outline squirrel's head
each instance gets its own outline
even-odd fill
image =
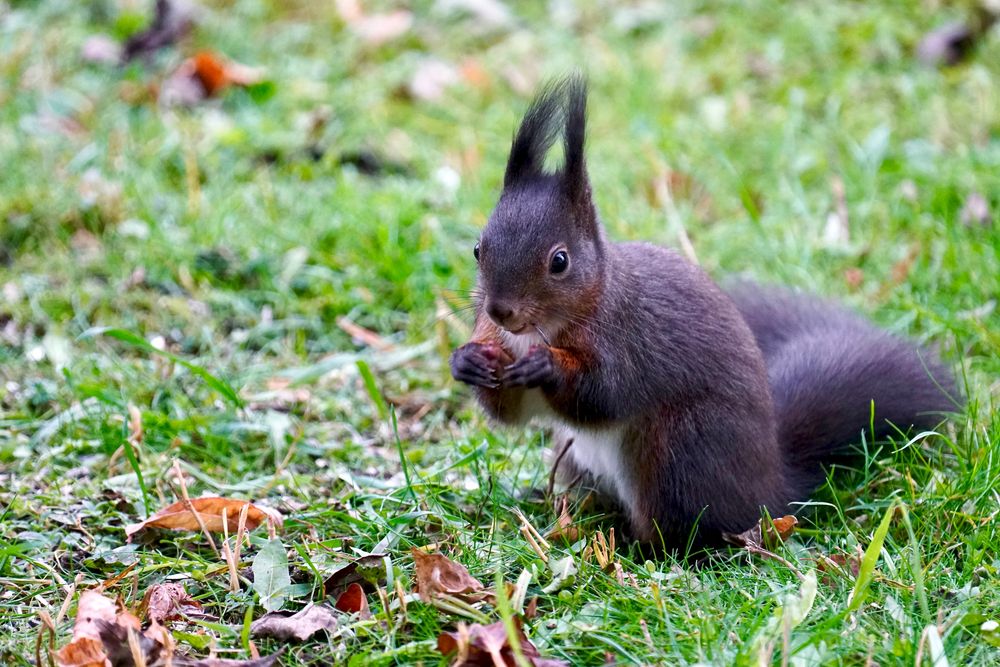
[[[584,157],[586,86],[582,78],[573,77],[548,85],[532,103],[516,132],[507,164],[501,196],[475,248],[484,312],[498,325],[512,334],[536,332],[549,339],[567,324],[586,315],[586,304],[595,302],[603,277],[603,235],[592,200]],[[544,171],[544,158],[560,133],[564,144],[564,166],[554,173]]]

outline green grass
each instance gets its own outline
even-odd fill
[[[284,510],[293,584],[288,609],[322,598],[321,580],[357,553],[385,547],[405,591],[414,577],[409,548],[434,543],[485,583],[535,571],[528,596],[539,595],[539,614],[526,628],[543,653],[573,663],[756,664],[761,654],[798,664],[930,663],[933,652],[921,635],[935,624],[950,664],[992,664],[1000,637],[979,631],[999,605],[1000,415],[995,406],[1000,359],[1000,40],[995,30],[978,44],[967,64],[941,72],[919,66],[910,54],[923,33],[961,13],[894,2],[674,2],[631,27],[619,3],[512,3],[510,26],[480,31],[475,20],[414,0],[415,25],[407,35],[375,49],[359,42],[328,3],[209,2],[190,40],[144,64],[120,68],[82,63],[80,46],[92,34],[124,35],[144,23],[148,2],[13,2],[0,12],[0,663],[32,664],[40,610],[56,616],[71,581],[93,586],[136,564],[114,591],[131,604],[154,582],[179,579],[221,623],[201,629],[221,647],[242,649],[243,620],[263,613],[249,585],[233,595],[221,562],[199,535],[174,535],[126,546],[123,528],[178,497],[170,466],[179,460],[191,492],[258,498]],[[818,505],[782,552],[807,581],[780,564],[725,551],[699,567],[618,549],[626,584],[580,558],[585,543],[552,545],[552,559],[575,555],[580,569],[573,587],[543,594],[552,575],[522,537],[511,509],[519,507],[542,532],[556,524],[551,508],[531,492],[547,484],[543,432],[493,430],[447,373],[447,351],[467,336],[469,313],[439,318],[444,303],[460,309],[474,276],[471,248],[498,192],[511,132],[528,100],[511,85],[510,71],[533,82],[583,64],[592,80],[588,160],[597,199],[611,237],[676,245],[683,225],[703,265],[718,279],[738,273],[842,298],[890,330],[938,345],[967,383],[970,406],[938,435],[869,448],[865,462],[817,492]],[[460,619],[413,600],[404,618],[369,595],[376,622],[360,623],[339,636],[291,646],[284,664],[443,664],[433,640]],[[167,110],[140,100],[142,90],[200,47],[267,70],[273,95],[235,91],[192,110]],[[894,504],[882,549],[865,557],[871,578],[860,606],[849,603],[856,577],[819,574],[814,600],[807,582],[820,556],[864,551]],[[460,82],[434,102],[403,94],[419,63],[430,56],[482,69],[485,85]],[[823,240],[838,177],[844,184],[850,234],[843,244]],[[395,345],[386,353],[359,345],[335,323],[343,315]],[[371,177],[340,160],[365,149],[399,168]],[[963,224],[962,206],[971,193],[982,193],[994,213],[988,224]],[[132,457],[123,454],[130,403],[143,413],[144,438]],[[654,182],[673,171],[673,208],[656,200]],[[609,527],[601,515],[581,510],[583,535]],[[301,401],[271,390],[279,378],[293,378]],[[130,342],[130,337],[164,346],[174,358]],[[258,533],[242,557],[248,568],[261,543]],[[57,628],[67,640],[75,604]],[[82,336],[96,326],[130,333]],[[488,604],[480,609],[493,622],[502,615]]]

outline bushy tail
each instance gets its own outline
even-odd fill
[[[787,451],[792,474],[801,485],[810,486],[822,481],[822,465],[849,451],[850,446],[860,442],[862,430],[876,440],[909,428],[926,429],[936,427],[948,414],[961,408],[961,399],[951,372],[939,362],[934,354],[910,342],[880,330],[862,318],[829,302],[752,285],[740,285],[730,292],[765,356],[779,429],[779,439]]]

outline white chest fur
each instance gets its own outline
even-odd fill
[[[553,428],[557,443],[572,438],[573,442],[567,454],[578,467],[589,472],[601,486],[603,492],[613,494],[628,509],[634,509],[636,500],[629,470],[624,464],[622,447],[623,429],[618,427],[587,429],[565,423],[549,406],[539,389],[525,391],[521,412],[525,422],[535,419]],[[525,355],[531,346],[543,343],[542,338],[535,333],[515,335],[505,333],[504,346],[516,360]]]
[[[636,501],[630,470],[624,465],[622,443],[623,427],[612,427],[593,429],[586,429],[561,423],[557,427],[562,437],[574,439],[568,454],[579,468],[586,470],[594,477],[604,492],[613,494],[628,509],[634,509]]]

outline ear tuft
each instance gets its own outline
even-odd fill
[[[584,147],[585,143],[587,87],[585,79],[578,74],[570,77],[564,82],[566,101],[564,143],[565,163],[563,174],[564,183],[571,199],[575,201],[589,189],[585,163]]]
[[[582,76],[575,75],[547,84],[531,103],[514,137],[504,179],[504,188],[542,176],[544,172],[544,158],[559,134],[563,134],[566,164],[563,171],[565,180],[571,191],[586,183],[586,178],[583,155],[585,126],[586,84]]]

